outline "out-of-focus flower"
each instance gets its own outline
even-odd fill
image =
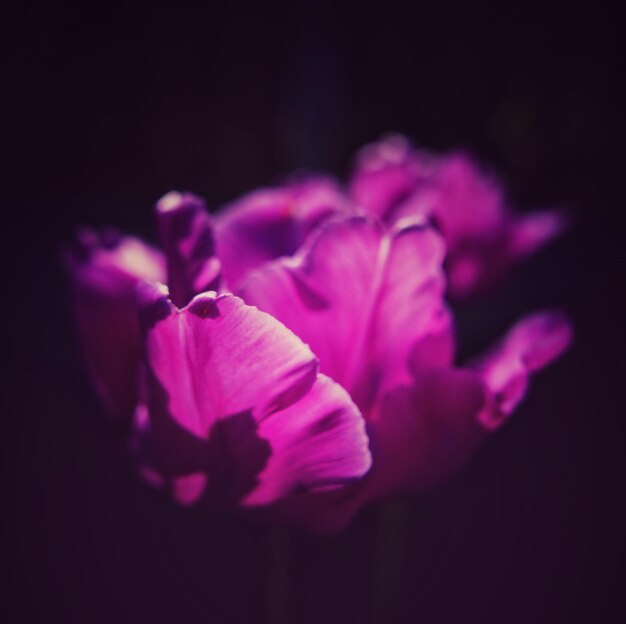
[[[556,210],[517,214],[507,204],[503,190],[494,177],[480,170],[471,158],[461,152],[440,156],[414,149],[405,137],[393,136],[363,148],[358,157],[350,185],[350,193],[358,207],[368,213],[389,223],[394,223],[408,216],[413,217],[420,215],[431,218],[443,235],[448,249],[446,264],[450,293],[457,297],[467,296],[488,286],[515,263],[531,255],[563,231],[566,224],[565,216]]]
[[[306,178],[246,196],[217,215],[214,226],[201,201],[190,194],[170,193],[156,204],[161,253],[130,237],[84,234],[68,258],[81,337],[90,372],[109,410],[128,424],[129,447],[142,475],[184,505],[205,501],[215,506],[249,511],[316,530],[339,530],[362,506],[372,501],[437,485],[464,464],[484,438],[503,424],[523,397],[531,374],[557,358],[572,340],[569,323],[560,313],[540,313],[523,319],[494,348],[462,368],[456,366],[452,315],[445,301],[447,266],[453,281],[469,238],[479,251],[509,228],[523,238],[524,220],[504,213],[499,194],[463,159],[432,160],[395,139],[366,151],[350,189],[355,202],[328,178]],[[463,210],[476,213],[476,223]]]
[[[128,420],[137,405],[139,361],[141,356],[141,339],[136,300],[136,285],[143,280],[160,282],[165,280],[166,273],[165,262],[161,253],[134,237],[121,235],[111,229],[100,233],[84,229],[77,235],[75,245],[65,253],[65,264],[72,278],[72,292],[77,325],[85,362],[96,390],[108,413],[122,420]]]

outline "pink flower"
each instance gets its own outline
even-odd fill
[[[447,266],[460,262],[467,237],[478,249],[502,235],[502,228],[519,228],[522,221],[503,216],[498,196],[465,160],[448,159],[436,165],[396,140],[369,150],[350,188],[356,204],[329,178],[309,178],[251,194],[211,220],[200,200],[189,194],[168,193],[156,206],[162,253],[130,237],[84,234],[68,257],[81,339],[90,373],[108,410],[128,426],[129,445],[142,475],[183,504],[208,503],[322,531],[342,529],[364,504],[398,494],[433,487],[461,468],[485,437],[505,423],[525,394],[531,374],[557,358],[572,340],[569,322],[558,312],[539,313],[521,320],[496,347],[466,366],[456,367],[453,319],[445,300]],[[464,205],[480,213],[479,228],[464,213]]]

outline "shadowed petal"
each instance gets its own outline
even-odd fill
[[[263,189],[252,193],[227,206],[216,218],[216,235],[219,257],[223,265],[225,281],[234,288],[249,271],[272,259],[294,254],[309,233],[329,217],[351,212],[353,207],[335,182],[327,178],[315,177],[292,181],[281,187]]]
[[[407,198],[430,172],[432,167],[431,158],[427,154],[416,152],[407,139],[399,135],[394,135],[364,147],[358,154],[355,169],[350,182],[350,194],[359,208],[363,209],[372,216],[382,219],[387,217],[398,204]]]
[[[494,176],[480,169],[469,156],[457,153],[439,159],[430,176],[426,178],[410,197],[399,205],[393,213],[393,219],[401,219],[410,216],[428,217],[436,223],[445,239],[449,252],[445,263],[450,292],[453,296],[464,297],[484,289],[502,277],[514,263],[529,256],[563,232],[566,224],[565,216],[555,211],[546,211],[517,216],[507,204],[504,191]]]
[[[368,430],[372,443],[374,466],[363,498],[375,499],[403,491],[431,487],[444,480],[461,467],[475,450],[486,433],[477,418],[486,402],[486,391],[479,377],[471,372],[455,369],[439,369],[422,372],[412,386],[402,386],[391,391],[382,396],[368,422]]]
[[[399,227],[388,233],[365,218],[354,217],[327,224],[296,258],[275,261],[252,273],[242,286],[242,296],[249,302],[268,312],[283,322],[310,346],[320,360],[321,370],[347,389],[360,407],[364,410],[372,403],[375,391],[410,381],[415,368],[446,365],[451,361],[452,347],[450,320],[442,298],[444,283],[441,267],[444,250],[440,237],[430,228],[417,224]],[[419,347],[426,339],[437,342],[437,347],[430,349],[430,355]]]
[[[568,228],[568,219],[564,213],[555,210],[551,211],[539,211],[519,216],[513,220],[509,227],[509,233],[507,243],[507,251],[511,261],[525,258],[536,252],[555,238],[562,234]]]
[[[360,494],[364,499],[376,498],[409,489],[420,489],[430,487],[446,479],[464,464],[487,435],[501,425],[517,406],[526,392],[531,373],[545,367],[562,354],[571,341],[571,326],[561,313],[538,313],[520,321],[497,346],[468,369],[445,369],[422,371],[416,375],[415,384],[394,389],[381,397],[368,420],[368,430],[374,462],[373,469],[366,479],[365,492]]]
[[[504,203],[503,192],[495,177],[485,172],[480,171],[471,158],[461,153],[454,153],[438,159],[431,175],[397,211],[394,215],[396,219],[416,212],[422,214],[426,212],[435,217],[449,247],[453,248],[467,240],[489,241],[497,237],[503,224],[505,213],[508,209]]]
[[[140,292],[142,321],[146,330],[146,352],[148,367],[147,403],[149,422],[143,435],[157,469],[177,478],[196,475],[191,481],[175,482],[174,492],[182,502],[190,497],[197,499],[200,471],[207,477],[204,486],[210,496],[225,500],[243,500],[245,505],[262,505],[295,490],[339,484],[361,476],[369,467],[370,459],[362,417],[344,390],[317,374],[317,361],[307,346],[279,322],[231,295],[203,294],[195,297],[186,308],[179,310],[169,302],[164,289],[144,284]]]
[[[476,360],[472,366],[481,376],[490,392],[491,402],[488,409],[481,414],[480,420],[484,427],[490,430],[496,429],[502,425],[522,399],[526,392],[531,374],[549,364],[566,350],[572,339],[572,328],[566,317],[559,312],[545,312],[532,315],[519,322],[511,329],[500,343],[485,355]]]
[[[212,225],[204,203],[200,198],[188,193],[170,192],[157,203],[156,210],[160,240],[167,259],[167,280],[172,301],[179,306],[185,306],[196,294],[209,290],[216,290],[219,284],[220,272],[220,264],[215,255]]]
[[[513,264],[531,255],[565,230],[566,218],[556,211],[545,211],[518,216],[511,210],[502,187],[494,175],[480,168],[472,158],[460,152],[439,156],[415,149],[405,137],[394,136],[365,147],[359,155],[355,172],[350,185],[350,193],[358,207],[367,213],[388,223],[395,223],[407,217],[428,219],[437,224],[446,242],[448,250],[446,265],[449,291],[455,297],[465,297],[484,289],[502,277]]]
[[[107,410],[112,416],[129,418],[135,406],[137,390],[137,375],[140,351],[140,331],[138,322],[135,289],[140,280],[161,280],[165,278],[164,261],[160,254],[134,237],[122,236],[114,232],[106,231],[99,233],[86,230],[80,233],[76,245],[65,254],[65,264],[70,276],[78,329],[86,364],[97,391]]]

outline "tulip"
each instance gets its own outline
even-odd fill
[[[487,436],[505,424],[526,393],[531,375],[555,360],[568,347],[573,334],[567,318],[557,311],[540,312],[521,319],[493,348],[460,367],[456,361],[454,321],[445,297],[449,286],[462,295],[486,283],[512,259],[528,253],[556,233],[555,221],[535,215],[516,217],[503,206],[500,190],[463,157],[432,158],[397,137],[364,150],[347,194],[328,177],[295,178],[278,187],[257,191],[231,204],[211,219],[199,197],[172,191],[157,203],[156,216],[162,252],[128,236],[84,232],[67,257],[80,336],[88,369],[107,410],[125,425],[128,447],[140,475],[184,505],[205,504],[318,531],[338,531],[367,503],[438,486],[463,466]]]

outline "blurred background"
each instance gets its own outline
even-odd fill
[[[567,9],[522,3],[496,9],[435,3],[341,5],[296,1],[284,5],[194,4],[179,2],[145,10],[133,4],[23,3],[12,6],[2,41],[3,113],[3,334],[0,519],[2,523],[0,605],[2,622],[124,623],[129,622],[231,623],[318,622],[619,622],[626,615],[622,597],[624,565],[624,328],[623,149],[620,144],[623,39],[618,14],[599,4]],[[191,190],[205,197],[212,209],[295,168],[321,168],[345,177],[356,148],[394,129],[431,149],[467,148],[501,175],[519,209],[562,205],[570,210],[577,223],[565,237],[519,270],[489,296],[457,308],[462,356],[484,346],[520,314],[544,306],[562,305],[573,315],[578,339],[568,355],[538,378],[514,420],[486,445],[466,470],[444,488],[388,507],[366,510],[347,533],[331,538],[279,532],[228,517],[178,509],[134,480],[82,373],[58,251],[80,224],[110,225],[151,238],[153,203],[169,189]]]

